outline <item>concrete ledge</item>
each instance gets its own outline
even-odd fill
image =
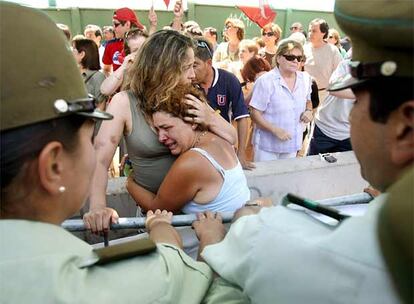
[[[337,158],[337,162],[333,163],[329,163],[318,156],[310,156],[302,158],[289,159],[267,162],[257,163],[255,171],[245,171],[252,193],[252,197],[263,196],[270,196],[276,204],[288,191],[309,198],[317,200],[346,195],[362,192],[367,183],[360,175],[360,167],[352,151],[349,152],[334,153],[333,155]]]
[[[245,171],[249,187],[253,198],[261,196],[271,197],[276,204],[286,193],[291,192],[316,200],[358,193],[362,192],[362,190],[368,183],[362,179],[360,172],[360,167],[353,152],[346,152],[333,154],[338,160],[334,163],[329,163],[318,156],[312,156],[301,158],[289,159],[267,162],[256,163],[256,169],[249,171]],[[109,180],[107,192],[107,201],[109,205],[119,211],[120,216],[124,217],[131,216],[135,216],[135,203],[128,194],[125,187],[125,177],[121,177]]]

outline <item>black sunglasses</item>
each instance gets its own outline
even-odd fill
[[[263,32],[262,35],[264,36],[271,37],[275,35],[275,33],[273,32],[266,32],[268,33]]]
[[[295,26],[296,27],[290,27],[291,32],[293,30],[299,29],[299,28]]]
[[[124,26],[126,22],[122,22],[116,23],[118,22],[113,22],[114,29],[115,28],[116,28],[121,25]]]
[[[213,56],[211,51],[208,45],[205,41],[201,41],[197,40],[197,47],[205,48],[207,49],[210,56],[211,59]]]
[[[303,58],[303,56],[301,55],[297,56],[293,55],[281,55],[288,61],[294,61],[295,59],[299,62],[301,62]]]

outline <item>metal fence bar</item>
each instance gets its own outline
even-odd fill
[[[118,223],[114,224],[111,224],[111,229],[115,230],[124,229],[134,229],[145,228],[145,217],[132,217],[130,218],[119,218]],[[188,214],[186,215],[177,215],[173,216],[172,220],[172,224],[174,227],[185,226],[191,226],[192,222],[197,219],[195,214]],[[62,227],[71,232],[82,231],[86,231],[83,220],[67,220],[62,223]],[[224,223],[228,223],[232,220],[234,213],[232,212],[226,212],[221,214]]]
[[[334,206],[350,205],[357,204],[362,204],[369,203],[373,198],[370,194],[366,193],[359,193],[350,195],[344,196],[342,196],[331,198],[321,200],[317,200],[315,201],[323,205]]]
[[[360,193],[351,195],[331,198],[322,200],[316,200],[318,203],[331,206],[338,206],[356,204],[362,204],[367,203],[373,199],[369,194],[365,193]],[[118,223],[111,225],[111,229],[115,230],[124,229],[134,229],[145,228],[145,217],[133,217],[129,218],[119,218]],[[173,216],[172,221],[172,225],[176,227],[183,226],[191,226],[192,222],[196,220],[196,214],[189,214],[187,215],[177,215]],[[83,220],[67,220],[62,223],[62,227],[69,231],[73,232],[78,231],[85,231],[86,229],[84,225]],[[227,212],[225,213],[221,213],[224,223],[228,223],[232,221],[234,213],[232,212]]]

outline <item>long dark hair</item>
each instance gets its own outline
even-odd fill
[[[81,61],[81,64],[83,68],[95,71],[96,70],[100,70],[100,66],[99,53],[98,48],[95,42],[89,39],[77,39],[72,42],[73,47],[80,53],[83,51],[85,54]]]

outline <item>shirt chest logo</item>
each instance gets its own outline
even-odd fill
[[[223,106],[226,105],[226,95],[222,95],[218,94],[217,97],[217,103],[219,106]]]
[[[122,52],[116,51],[113,55],[112,59],[113,63],[117,65],[121,65],[123,63],[121,62],[120,61],[121,56],[122,58],[121,53]]]

